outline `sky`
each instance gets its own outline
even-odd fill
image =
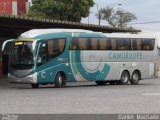
[[[108,5],[112,7],[114,7],[114,9],[116,9],[120,8],[126,11],[127,11],[131,12],[135,14],[137,18],[137,20],[135,20],[131,23],[129,24],[133,27],[137,29],[148,31],[151,31],[160,32],[160,5],[160,0],[94,0],[94,2],[98,4],[98,8],[100,9],[106,7]],[[90,16],[86,18],[83,18],[81,22],[83,23],[90,24],[97,24],[98,26],[98,20],[95,15],[96,14],[98,10],[96,5],[94,5],[90,10]],[[101,21],[101,25],[107,25],[107,22],[105,21]],[[148,23],[149,22],[159,22],[159,23]],[[121,6],[117,5],[119,4],[123,4]],[[147,23],[148,24],[142,24],[143,23]],[[141,24],[137,24],[137,23],[141,23]]]

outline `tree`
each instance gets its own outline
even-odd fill
[[[99,13],[97,14],[96,15],[98,19],[106,20],[110,26],[119,28],[123,29],[121,28],[126,28],[128,27],[128,23],[134,21],[132,20],[136,20],[137,19],[135,15],[133,13],[120,9],[119,8],[116,12],[113,8],[113,7],[106,6],[108,7],[100,9]]]
[[[91,8],[94,4],[93,0],[61,0],[37,0],[33,2],[33,6],[31,7],[28,15],[31,16],[42,18],[55,19],[60,20],[64,20],[76,22],[80,22],[80,21],[82,17],[87,17],[89,14],[90,6]]]

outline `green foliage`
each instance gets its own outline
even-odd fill
[[[80,22],[81,18],[83,17],[87,17],[89,14],[89,10],[94,4],[93,0],[38,0],[34,1],[33,5],[30,9],[28,16],[43,18],[52,19],[60,20],[64,20],[76,22]]]
[[[114,7],[111,7],[107,6],[107,7],[100,10],[99,14],[96,14],[97,18],[99,19],[99,18],[103,20],[106,20],[110,26],[120,28],[126,28],[128,27],[128,23],[134,21],[132,20],[136,20],[137,19],[135,15],[133,13],[120,9],[119,8],[116,12],[113,8]]]

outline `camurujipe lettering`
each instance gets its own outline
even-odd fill
[[[123,53],[125,52],[121,53],[116,53],[113,52],[109,53],[109,58],[113,60],[116,59],[114,60],[119,59],[125,60],[123,59],[133,60],[138,59],[142,59],[143,56],[141,52],[133,53],[129,52]]]

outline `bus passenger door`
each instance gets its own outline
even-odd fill
[[[36,59],[37,68],[38,74],[38,82],[42,82],[40,83],[47,82],[45,81],[46,77],[46,70],[47,56],[47,43],[45,42],[41,43],[40,43],[38,47]]]

